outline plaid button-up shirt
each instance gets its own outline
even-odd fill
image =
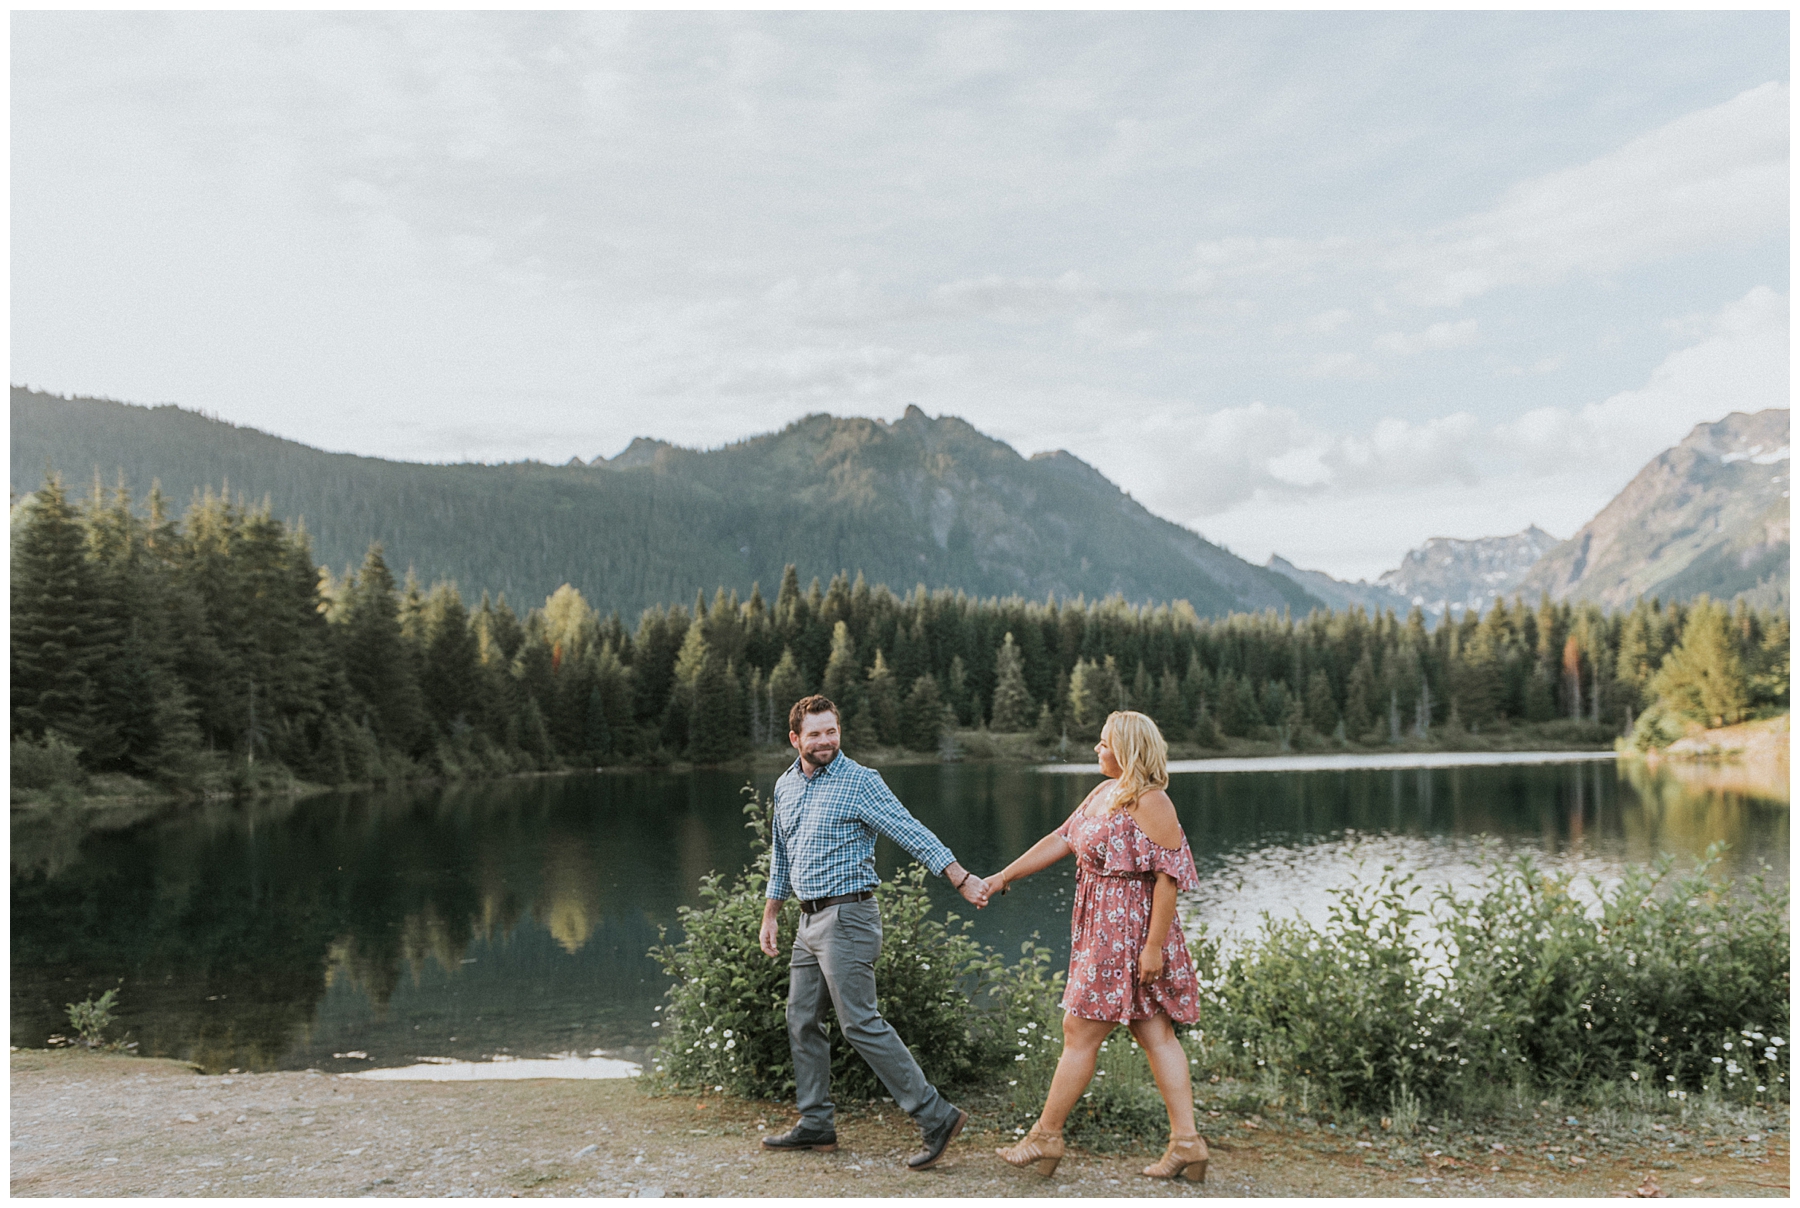
[[[886,835],[938,875],[955,859],[949,849],[905,809],[878,774],[841,754],[810,778],[802,775],[799,759],[777,781],[773,793],[771,868],[766,897],[779,901],[794,896],[804,901],[870,890],[880,883],[873,860],[877,834]]]

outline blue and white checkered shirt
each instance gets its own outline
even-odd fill
[[[779,901],[794,896],[804,901],[872,890],[880,883],[873,860],[877,834],[886,835],[938,875],[955,859],[949,849],[907,811],[877,773],[841,754],[810,778],[801,773],[799,759],[777,781],[773,793],[771,872],[765,897]]]

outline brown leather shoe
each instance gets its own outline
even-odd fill
[[[809,1150],[821,1152],[834,1152],[838,1146],[835,1130],[815,1130],[798,1123],[794,1128],[784,1134],[763,1137],[760,1144],[766,1149],[786,1151]]]
[[[953,1120],[937,1129],[924,1135],[924,1149],[906,1160],[907,1167],[912,1170],[925,1170],[939,1161],[946,1151],[949,1144],[960,1132],[968,1120],[968,1112],[956,1108],[957,1113]]]

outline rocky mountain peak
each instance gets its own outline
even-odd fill
[[[1534,524],[1513,535],[1466,539],[1438,537],[1407,553],[1399,567],[1378,577],[1377,584],[1424,608],[1486,609],[1495,598],[1511,594],[1534,564],[1557,543],[1557,539]]]
[[[1742,594],[1763,607],[1785,606],[1789,563],[1789,410],[1770,409],[1752,414],[1734,412],[1716,422],[1697,425],[1686,438],[1648,463],[1612,501],[1574,536],[1546,555],[1520,585],[1529,595],[1547,591],[1555,599],[1592,599],[1608,607],[1625,607],[1642,594],[1677,601],[1703,593],[1726,600]]]

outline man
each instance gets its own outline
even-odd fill
[[[762,1140],[768,1149],[833,1151],[837,1147],[832,1104],[829,1098],[830,1048],[824,1017],[828,999],[848,1040],[922,1130],[924,1147],[905,1164],[918,1171],[936,1164],[968,1119],[967,1114],[938,1094],[892,1026],[877,1011],[874,967],[882,942],[873,856],[877,833],[884,834],[951,883],[975,907],[986,906],[986,882],[963,869],[951,852],[901,805],[878,774],[839,753],[841,718],[832,700],[813,694],[791,706],[789,740],[799,757],[777,782],[773,794],[771,870],[759,940],[765,954],[776,957],[780,905],[791,893],[800,900],[801,917],[790,960],[790,992],[787,1019],[801,1121],[789,1132]]]

